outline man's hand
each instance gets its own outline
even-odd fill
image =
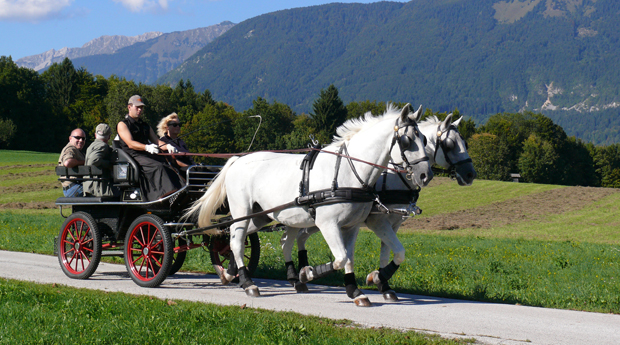
[[[152,154],[156,154],[159,153],[159,149],[156,144],[147,144],[149,145],[145,145],[145,151],[146,151]]]
[[[167,144],[166,147],[167,147],[167,151],[170,153],[177,153],[179,152],[177,148],[170,144]]]

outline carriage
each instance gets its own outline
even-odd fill
[[[422,131],[417,124],[421,117],[421,107],[412,113],[409,104],[399,110],[390,105],[385,114],[375,117],[369,112],[362,119],[350,119],[337,129],[338,138],[324,149],[312,148],[318,154],[298,155],[284,155],[273,152],[256,152],[243,157],[231,157],[223,167],[193,166],[188,169],[185,187],[173,194],[152,202],[142,202],[139,189],[137,164],[121,150],[115,148],[114,183],[124,189],[119,201],[100,198],[59,198],[56,205],[72,206],[74,212],[63,225],[57,242],[59,261],[66,274],[74,278],[86,278],[94,272],[102,252],[120,248],[130,277],[140,286],[155,287],[182,265],[187,250],[198,247],[209,248],[211,260],[221,281],[225,284],[238,277],[240,287],[251,297],[260,296],[259,290],[251,278],[260,254],[257,232],[275,221],[283,225],[292,240],[300,228],[315,227],[320,230],[334,257],[333,261],[321,265],[301,267],[298,276],[290,256],[291,244],[283,246],[288,279],[298,292],[304,292],[305,283],[340,269],[346,270],[344,278],[347,295],[359,306],[371,306],[370,301],[359,289],[355,278],[353,260],[355,240],[361,224],[370,220],[373,207],[378,205],[381,213],[370,227],[394,254],[394,259],[386,267],[382,248],[381,268],[367,275],[367,285],[377,285],[388,301],[391,290],[387,282],[404,259],[404,249],[395,234],[403,216],[382,204],[374,186],[384,171],[389,170],[408,198],[417,194],[412,188],[426,186],[432,177],[431,160],[446,168],[454,169],[460,185],[470,185],[476,175],[464,141],[457,129],[459,120],[452,123],[451,114],[442,122],[436,118],[426,122]],[[78,167],[74,177],[96,179],[99,172],[90,167]],[[56,173],[71,177],[74,172],[59,166]],[[228,269],[224,272],[222,263],[229,259]],[[231,217],[217,218],[230,211]],[[309,173],[313,166],[315,170],[311,180]],[[426,147],[426,135],[432,138]],[[230,238],[212,235],[229,234]],[[398,199],[390,204],[403,204]]]
[[[189,249],[202,248],[209,251],[212,264],[216,266],[226,265],[231,256],[226,225],[213,229],[210,235],[179,235],[196,227],[190,220],[182,219],[183,211],[203,194],[211,181],[219,171],[220,166],[198,165],[190,166],[184,175],[185,186],[172,194],[154,201],[144,200],[139,181],[139,166],[131,156],[116,146],[112,154],[112,182],[120,191],[120,195],[113,197],[61,197],[56,200],[62,216],[66,218],[55,241],[55,250],[62,270],[68,277],[76,279],[87,279],[95,272],[102,256],[112,256],[123,257],[129,275],[136,284],[143,287],[156,287],[182,267]],[[106,178],[101,169],[95,166],[79,166],[72,168],[57,166],[56,171],[60,181],[71,180],[76,181],[101,180]],[[244,259],[250,272],[258,266],[260,249],[258,233],[246,237]],[[73,211],[68,217],[63,214],[63,209],[70,206]]]

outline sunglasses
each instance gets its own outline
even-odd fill
[[[86,138],[81,136],[71,136],[74,138],[79,141],[80,140],[86,140]]]
[[[175,122],[168,123],[168,126],[171,127],[179,127],[180,125],[180,123],[176,122]]]

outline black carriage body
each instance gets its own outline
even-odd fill
[[[139,165],[128,154],[116,147],[113,151],[113,167],[112,182],[120,191],[120,195],[113,197],[62,197],[55,200],[61,212],[67,219],[62,226],[55,247],[61,267],[67,276],[76,279],[87,279],[96,269],[101,256],[123,256],[130,276],[138,285],[145,287],[156,287],[170,274],[174,274],[183,263],[186,250],[207,245],[210,240],[204,236],[194,236],[198,243],[193,243],[190,237],[178,238],[173,234],[195,227],[191,220],[181,222],[185,209],[202,196],[221,167],[199,165],[189,166],[184,176],[185,186],[169,196],[153,201],[143,201],[139,180]],[[60,181],[70,180],[77,181],[95,181],[104,179],[104,174],[99,168],[92,166],[80,166],[73,168],[58,166],[56,172]],[[63,214],[63,209],[72,208],[72,214],[68,217]],[[151,236],[146,242],[143,238]]]

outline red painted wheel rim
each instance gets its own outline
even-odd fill
[[[93,234],[91,228],[85,220],[78,218],[71,221],[64,229],[61,238],[60,251],[63,264],[66,269],[72,274],[80,274],[86,270],[90,264],[93,253]]]
[[[158,274],[163,264],[164,252],[164,242],[161,231],[151,222],[146,221],[138,224],[133,230],[129,238],[128,253],[126,253],[126,260],[128,260],[131,273],[137,278],[142,281],[150,281]]]

